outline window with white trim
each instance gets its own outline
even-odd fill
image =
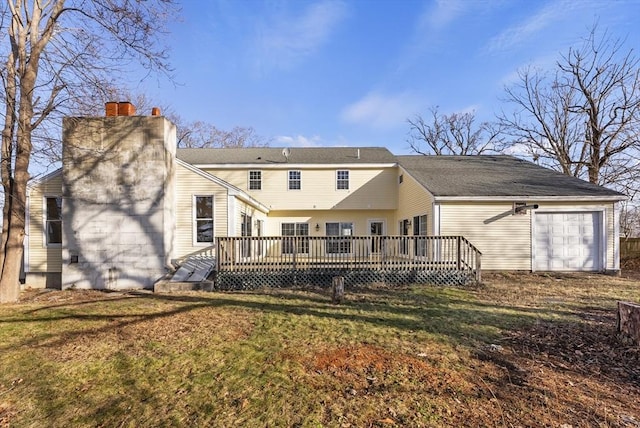
[[[307,237],[309,236],[309,223],[281,223],[281,234],[283,237],[282,254],[293,254],[294,252],[300,254],[307,254],[309,251],[309,241]]]
[[[58,245],[62,244],[62,197],[45,197],[45,239],[46,245]]]
[[[349,171],[347,170],[337,170],[336,175],[336,188],[339,190],[348,190],[349,188]]]
[[[301,171],[299,170],[292,170],[288,171],[288,189],[291,190],[300,190],[301,188]]]
[[[326,236],[333,237],[326,240],[326,252],[329,254],[346,254],[351,253],[351,237],[353,234],[353,223],[349,222],[328,222],[326,225]]]
[[[213,195],[205,195],[201,196],[197,195],[194,198],[194,219],[195,241],[197,243],[213,243],[214,233],[214,224],[213,217],[214,213],[213,206]]]
[[[262,181],[262,175],[260,170],[250,170],[249,173],[249,190],[261,190],[262,186],[261,187]]]

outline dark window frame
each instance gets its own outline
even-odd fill
[[[193,195],[193,222],[194,234],[193,238],[194,244],[199,245],[213,244],[214,240],[215,212],[215,203],[213,195],[200,195]],[[210,216],[205,215],[209,213],[199,211],[199,199],[210,199]],[[210,238],[208,232],[205,239],[205,232],[199,232],[199,229],[210,229]],[[210,223],[210,228],[205,227]]]
[[[62,246],[62,206],[63,200],[61,196],[44,196],[45,226],[45,246]],[[55,213],[52,215],[51,211],[50,201],[55,201]]]

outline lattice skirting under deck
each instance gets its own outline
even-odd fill
[[[221,290],[242,290],[268,287],[279,288],[307,286],[330,287],[332,278],[339,275],[344,276],[346,287],[360,286],[377,283],[383,283],[387,285],[427,284],[442,285],[466,285],[474,282],[475,278],[473,272],[449,270],[390,270],[386,271],[365,269],[344,271],[320,269],[316,270],[306,270],[258,271],[222,271],[217,273],[215,281],[215,288]]]

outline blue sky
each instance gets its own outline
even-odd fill
[[[578,45],[595,22],[615,36],[627,39],[624,47],[637,49],[640,42],[640,0],[613,1],[579,0],[562,1],[506,0],[322,0],[314,1],[292,0],[184,0],[183,18],[171,26],[172,61],[178,86],[162,79],[147,79],[138,87],[159,103],[166,104],[186,120],[204,120],[226,130],[236,126],[252,126],[260,136],[271,138],[271,146],[385,146],[397,154],[410,153],[406,140],[408,131],[407,118],[437,105],[443,113],[475,110],[479,120],[491,120],[498,110],[510,108],[501,101],[505,86],[514,81],[518,69],[530,65],[549,68],[568,47]]]

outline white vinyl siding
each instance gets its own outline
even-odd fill
[[[585,203],[541,202],[529,199],[528,204],[539,204],[538,210],[528,210],[522,215],[512,215],[513,202],[440,202],[440,235],[463,235],[482,252],[482,268],[486,270],[533,270],[533,250],[535,246],[532,230],[536,227],[532,222],[532,217],[544,212],[584,212],[601,211],[604,219],[604,227],[600,234],[603,240],[601,246],[605,253],[600,256],[607,262],[600,269],[611,270],[615,268],[614,238],[613,203]]]
[[[467,239],[482,252],[482,268],[486,270],[531,270],[531,210],[522,215],[512,215],[513,206],[511,202],[494,203],[490,202],[474,202],[446,203],[442,202],[440,206],[440,236],[454,236],[461,235]]]
[[[52,177],[44,182],[38,183],[31,188],[29,198],[29,222],[26,239],[28,240],[28,259],[26,264],[29,272],[36,273],[58,273],[62,271],[62,250],[61,245],[51,246],[47,246],[46,242],[45,223],[45,210],[46,202],[42,200],[45,196],[58,196],[62,194],[62,183],[61,174]]]
[[[398,204],[397,219],[399,224],[404,220],[409,220],[413,221],[413,217],[426,215],[426,228],[423,234],[430,235],[434,235],[438,232],[433,230],[433,222],[428,220],[433,218],[433,196],[409,174],[400,174],[403,178],[402,182],[398,181],[396,185],[398,192]],[[399,230],[402,235],[402,225]],[[412,233],[410,229],[408,233]]]
[[[192,171],[181,165],[176,165],[176,206],[175,211],[176,219],[175,248],[174,257],[180,257],[202,249],[203,244],[195,245],[194,208],[194,195],[209,195],[214,197],[214,209],[213,216],[214,236],[227,236],[227,209],[228,197],[226,188]]]
[[[395,210],[398,204],[397,187],[397,169],[393,167],[385,168],[349,168],[349,190],[336,190],[336,168],[324,168],[310,167],[301,170],[301,189],[292,191],[289,195],[282,195],[288,188],[288,169],[262,169],[262,190],[247,190],[247,193],[272,210]],[[207,169],[206,171],[242,189],[247,188],[247,169]]]

